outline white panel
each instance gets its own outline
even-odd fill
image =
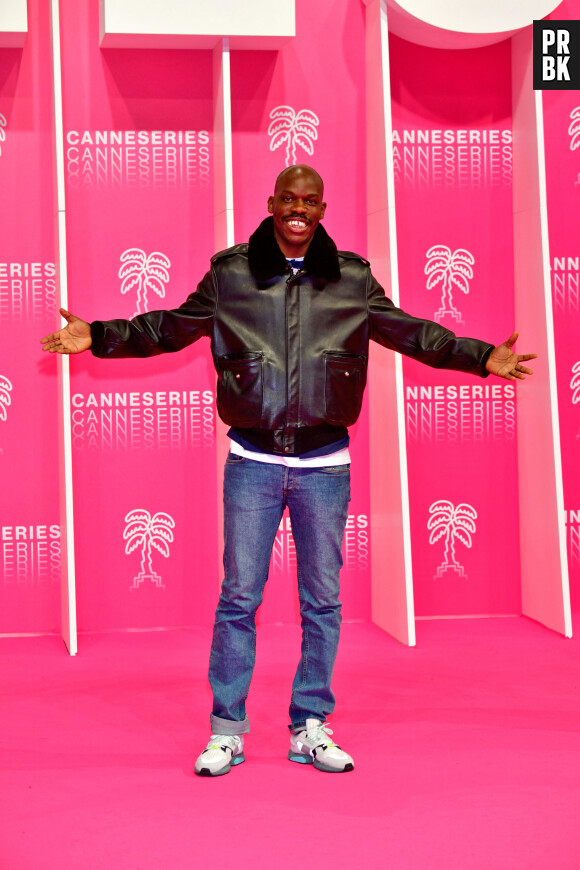
[[[535,374],[518,392],[517,411],[518,433],[519,505],[522,578],[522,609],[524,614],[567,636],[572,634],[565,531],[552,308],[541,92],[532,90],[532,37],[531,28],[512,38],[513,97],[514,277],[516,323],[527,346],[540,355],[532,364]]]
[[[0,47],[17,47],[23,45],[28,28],[27,13],[27,5],[26,0],[0,0]]]
[[[234,245],[233,159],[232,154],[231,105],[231,87],[229,42],[227,38],[220,41],[213,51],[213,126],[214,148],[214,235],[216,252]],[[222,497],[224,465],[230,442],[227,436],[228,427],[218,418],[216,422],[216,475],[218,518],[218,551],[219,555],[218,574],[220,587],[223,575],[223,520],[224,510]]]
[[[64,641],[71,655],[77,654],[77,637],[75,575],[73,507],[70,386],[69,357],[59,355],[57,359],[58,366],[59,436],[59,471],[60,515],[62,551],[61,570],[61,630]],[[64,160],[59,10],[59,0],[51,0],[51,35],[53,74],[53,113],[55,140],[56,194],[56,242],[59,282],[59,306],[68,310]]]
[[[295,0],[243,0],[214,0],[210,2],[189,2],[185,0],[164,0],[163,4],[155,0],[100,0],[101,44],[105,47],[166,47],[213,48],[224,35],[231,38],[230,46],[238,48],[273,48],[295,35]]]
[[[373,470],[370,484],[371,506],[371,549],[372,617],[374,622],[403,643],[415,646],[415,634],[406,448],[404,425],[402,363],[400,356],[373,345],[370,350],[369,368],[370,466]],[[386,0],[370,0],[366,10],[367,142],[367,211],[368,251],[374,274],[397,305],[399,297],[391,107]]]
[[[440,28],[467,33],[490,33],[510,31],[528,26],[536,19],[541,19],[554,10],[559,4],[560,0],[493,0],[478,2],[471,0],[416,0],[398,0],[392,5],[399,5],[401,9],[419,20]],[[389,7],[393,1],[389,0]]]
[[[444,49],[466,49],[492,44],[506,38],[551,12],[559,4],[554,0],[511,0],[510,4],[502,0],[490,0],[484,3],[465,0],[442,0],[436,3],[430,0],[388,0],[389,28],[395,35],[417,44]]]

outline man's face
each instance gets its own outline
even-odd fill
[[[268,201],[268,212],[273,215],[275,237],[284,255],[291,258],[304,256],[319,222],[324,216],[326,204],[323,200],[323,186],[318,176],[308,169],[296,168],[284,173],[277,182],[274,194]]]

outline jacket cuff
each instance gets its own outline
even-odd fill
[[[103,351],[103,342],[105,329],[103,321],[94,321],[90,323],[91,337],[91,347],[90,349],[92,354],[97,357],[102,357],[106,355]]]
[[[482,377],[488,377],[490,374],[490,372],[486,370],[486,365],[489,358],[492,352],[495,348],[495,345],[490,345],[483,355],[481,361],[481,373]]]

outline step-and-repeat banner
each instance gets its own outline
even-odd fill
[[[88,320],[118,317],[179,305],[206,271],[213,248],[212,56],[204,51],[99,49],[98,3],[80,0],[62,5],[62,26],[69,294],[71,311]],[[75,521],[79,622],[81,631],[211,623],[220,581],[217,524],[215,374],[206,340],[180,353],[146,360],[102,361],[87,355],[71,358]],[[512,149],[509,42],[457,53],[416,46],[391,38],[396,187],[402,307],[437,321],[461,334],[502,342],[514,328],[512,234]],[[4,327],[0,359],[0,427],[2,566],[0,633],[58,630],[60,553],[55,358],[39,352],[38,338],[54,328],[55,287],[49,21],[45,3],[30,0],[26,47],[0,52],[0,178],[4,207],[1,212],[0,319]],[[517,503],[516,392],[533,389],[533,380],[517,384],[432,370],[406,360],[404,378],[416,605],[418,616],[517,613],[520,608]],[[262,218],[278,171],[295,162],[312,163],[325,178],[326,228],[340,247],[366,253],[365,208],[364,6],[342,0],[297,1],[297,37],[278,52],[231,52],[236,241],[245,241]],[[580,508],[575,458],[580,431],[580,356],[575,339],[579,310],[577,231],[580,182],[580,105],[573,92],[545,94],[553,285],[569,543],[573,581],[578,589],[580,566]],[[366,407],[352,434],[353,489],[344,547],[343,598],[345,619],[370,618],[368,417]],[[296,559],[289,518],[284,516],[276,539],[261,622],[299,620],[294,581]]]
[[[236,240],[246,240],[266,214],[267,197],[273,193],[275,178],[282,169],[297,162],[314,166],[324,179],[327,209],[323,224],[339,248],[366,253],[365,188],[365,41],[363,5],[342,0],[320,0],[316,3],[296,0],[296,37],[278,52],[233,52],[231,58],[234,191]],[[344,565],[341,582],[344,619],[370,619],[368,416],[366,404],[358,424],[350,430],[352,496],[343,549]],[[296,560],[289,516],[285,514],[277,537],[268,584],[260,617],[261,621],[287,621],[289,613],[299,619],[295,577]]]
[[[30,30],[24,48],[0,50],[0,187],[2,198],[0,221],[0,423],[0,633],[58,631],[60,616],[60,531],[59,520],[56,365],[40,353],[39,337],[54,327],[56,277],[54,243],[51,102],[51,67],[48,37],[48,4],[33,0],[28,7]]]
[[[573,611],[580,609],[580,415],[580,251],[580,92],[576,90],[566,91],[552,90],[543,93],[546,152],[548,216],[549,221],[551,267],[561,439],[568,552]],[[580,18],[580,0],[567,0],[549,17],[556,20]]]
[[[393,36],[390,42],[397,221],[402,307],[417,315],[435,320],[459,335],[477,337],[498,345],[514,330],[512,202],[512,146],[509,41],[476,50],[444,51],[413,45]],[[415,599],[417,615],[516,613],[520,610],[517,462],[516,445],[516,388],[513,382],[433,370],[406,359],[404,366],[405,411],[408,451]],[[534,390],[532,379],[518,386],[517,390]]]
[[[212,59],[210,51],[100,50],[98,3],[82,0],[61,7],[69,295],[70,310],[87,320],[124,317],[181,304],[207,270],[213,247],[212,104]],[[216,603],[218,582],[215,422],[215,379],[207,340],[176,354],[141,360],[97,360],[89,354],[71,359],[72,431],[79,628],[83,630],[208,623]]]

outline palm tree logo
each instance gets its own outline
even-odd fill
[[[571,150],[576,150],[580,145],[580,106],[573,108],[570,114],[571,122],[568,129],[568,132],[571,138],[570,147]]]
[[[580,360],[572,365],[572,377],[570,383],[570,387],[572,391],[572,404],[576,404],[580,403]],[[580,431],[576,436],[577,441],[580,439]]]
[[[6,137],[5,130],[3,129],[7,126],[7,121],[4,115],[0,113],[0,142],[4,142]],[[0,149],[0,155],[1,153],[1,147]]]
[[[7,377],[0,375],[0,421],[6,421],[7,417],[7,408],[11,403],[11,396],[10,394],[13,388],[11,382]]]
[[[572,369],[573,376],[570,383],[570,387],[573,391],[572,400],[572,404],[576,404],[580,402],[580,360],[573,364]]]
[[[475,520],[477,519],[477,512],[470,504],[462,503],[455,507],[450,501],[440,500],[433,503],[429,509],[430,517],[426,526],[430,532],[429,543],[434,544],[442,538],[445,538],[444,559],[441,565],[437,568],[436,577],[439,578],[448,571],[453,571],[463,578],[467,577],[463,566],[457,562],[455,551],[455,540],[459,541],[469,548],[473,545],[471,535],[476,532]]]
[[[274,151],[286,143],[286,158],[285,163],[286,167],[296,164],[296,147],[299,146],[311,157],[314,151],[313,142],[317,140],[318,134],[316,128],[319,124],[319,120],[316,114],[310,110],[304,109],[297,112],[290,106],[282,105],[274,108],[270,113],[271,122],[268,129],[268,134],[271,138],[269,150]]]
[[[428,250],[426,255],[427,261],[424,271],[428,277],[427,284],[427,290],[442,282],[442,291],[441,306],[435,314],[435,319],[438,323],[446,316],[450,316],[458,323],[463,323],[460,313],[453,304],[452,291],[454,286],[458,288],[465,294],[469,293],[469,280],[473,278],[473,266],[475,262],[473,255],[465,249],[458,249],[453,252],[446,245],[435,245]]]
[[[137,293],[136,311],[132,317],[148,311],[148,301],[147,294],[149,290],[153,290],[161,298],[165,298],[165,285],[169,280],[169,269],[171,265],[170,260],[162,253],[156,252],[146,255],[143,250],[134,248],[127,250],[120,255],[121,265],[118,275],[122,280],[120,291],[124,294],[136,287]]]
[[[141,569],[133,580],[132,589],[138,588],[145,580],[150,580],[159,588],[165,588],[161,576],[153,570],[152,561],[152,548],[165,557],[169,558],[169,544],[173,542],[174,538],[172,529],[176,526],[171,516],[163,512],[157,512],[152,516],[146,509],[136,509],[129,512],[125,517],[125,528],[122,539],[126,540],[125,553],[129,554],[141,546]]]

